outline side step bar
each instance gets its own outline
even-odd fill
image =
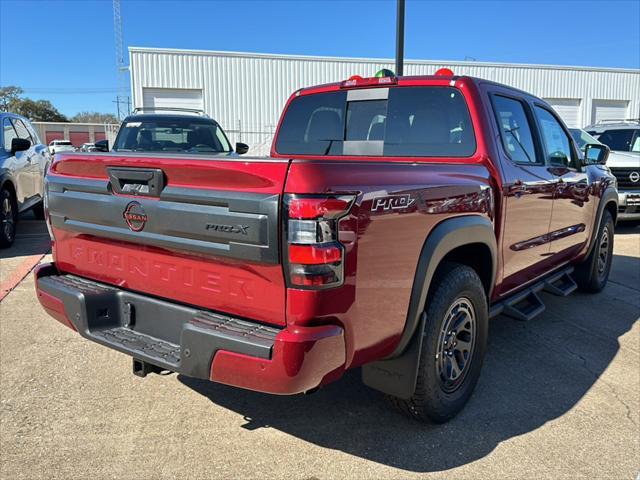
[[[545,306],[538,292],[544,291],[555,295],[564,297],[576,290],[577,285],[570,275],[573,271],[573,267],[568,267],[547,277],[506,299],[491,306],[489,313],[490,318],[503,314],[521,321],[528,321],[532,319],[545,311]]]
[[[570,275],[570,272],[565,270],[553,275],[547,279],[545,279],[544,286],[544,291],[545,291],[554,295],[565,297],[574,292],[577,288],[577,284]],[[574,271],[572,267],[570,271]]]

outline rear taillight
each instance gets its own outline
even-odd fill
[[[338,223],[341,218],[347,215],[355,199],[354,195],[315,196],[289,194],[284,197],[284,213],[286,229],[284,254],[288,285],[294,288],[329,288],[342,285],[344,276],[344,247],[340,242],[338,236]]]

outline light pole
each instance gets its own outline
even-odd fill
[[[405,0],[397,0],[397,13],[396,36],[396,65],[395,72],[397,76],[403,76],[404,49],[404,30],[405,8]]]

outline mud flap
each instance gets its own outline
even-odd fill
[[[373,362],[362,367],[362,379],[364,384],[372,388],[401,399],[409,399],[415,392],[417,377],[426,321],[426,315],[423,311],[418,326],[407,348],[399,357]]]

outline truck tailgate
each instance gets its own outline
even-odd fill
[[[56,161],[47,177],[49,218],[54,238],[54,257],[59,270],[135,291],[187,304],[279,325],[285,324],[285,284],[280,259],[279,236],[279,207],[289,162],[259,158],[184,157],[110,154],[88,155],[68,154]]]

